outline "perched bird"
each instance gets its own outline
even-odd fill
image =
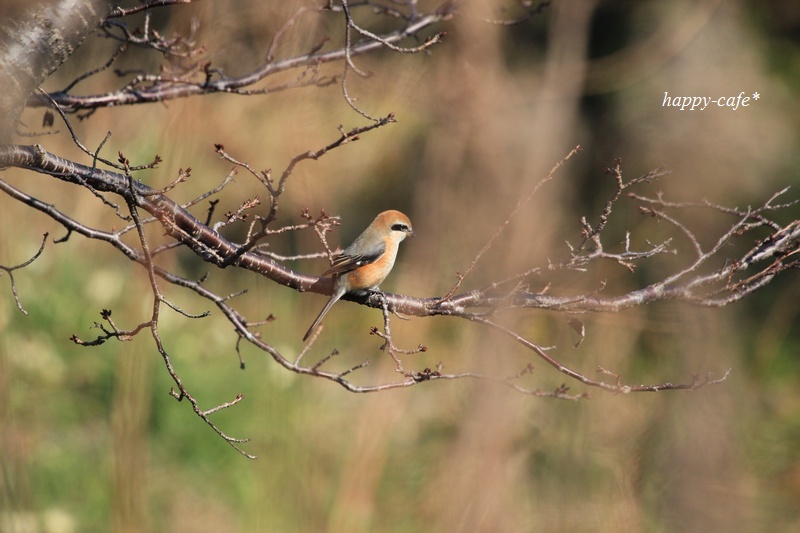
[[[408,216],[395,210],[381,212],[354,242],[335,258],[332,265],[322,276],[332,275],[334,282],[333,292],[329,300],[304,336],[304,342],[317,327],[332,305],[347,293],[375,289],[385,280],[394,265],[399,245],[408,235],[415,236]]]

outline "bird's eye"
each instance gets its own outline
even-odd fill
[[[395,223],[397,224],[392,225],[391,229],[394,231],[398,231],[407,232],[408,230],[408,226],[402,223]]]

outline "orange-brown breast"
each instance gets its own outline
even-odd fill
[[[376,261],[358,268],[347,274],[349,286],[351,290],[360,289],[369,289],[377,287],[385,280],[392,268],[397,254],[399,243],[393,239],[386,239],[387,248],[382,256]]]

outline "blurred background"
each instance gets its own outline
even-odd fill
[[[434,382],[404,390],[357,396],[330,382],[295,376],[255,349],[243,347],[246,371],[239,370],[234,333],[217,311],[197,322],[163,310],[160,332],[180,376],[206,409],[244,393],[244,402],[213,417],[228,435],[253,439],[243,447],[260,458],[247,461],[214,435],[189,409],[166,394],[172,384],[150,337],[82,349],[68,337],[94,338],[101,309],[111,309],[117,325],[128,328],[148,319],[152,303],[146,275],[104,244],[72,236],[65,244],[48,243],[41,258],[14,276],[25,314],[18,312],[5,274],[0,311],[0,532],[108,531],[800,531],[800,278],[790,271],[742,302],[719,310],[662,303],[611,315],[582,316],[588,335],[578,349],[566,316],[537,312],[502,318],[540,345],[559,345],[556,354],[565,364],[593,376],[598,365],[621,374],[627,383],[687,382],[693,373],[732,374],[723,384],[694,391],[621,396],[590,389],[591,399],[572,402],[527,397],[496,384],[472,381]],[[800,27],[799,1],[560,1],[517,27],[491,25],[483,19],[514,18],[521,10],[513,1],[463,6],[464,15],[441,27],[447,38],[427,54],[399,55],[385,50],[353,60],[370,78],[349,75],[348,93],[373,117],[395,113],[399,121],[295,169],[280,205],[280,224],[299,223],[301,208],[342,215],[342,226],[328,239],[346,246],[379,211],[394,207],[409,214],[418,237],[406,242],[384,290],[425,297],[445,294],[519,200],[576,144],[584,147],[517,217],[462,289],[562,259],[580,238],[580,216],[596,220],[615,186],[605,171],[619,156],[626,179],[664,165],[672,174],[640,192],[679,201],[706,199],[731,206],[759,205],[780,188],[798,185]],[[255,168],[280,172],[296,154],[328,145],[344,130],[365,125],[334,84],[249,97],[222,94],[129,108],[103,109],[72,125],[91,150],[113,132],[102,153],[113,160],[119,150],[136,164],[163,157],[160,169],[139,174],[144,183],[162,188],[190,165],[193,177],[171,196],[184,202],[218,185],[231,168],[214,154],[214,142]],[[565,382],[574,394],[586,391],[511,342],[474,324],[443,318],[392,322],[397,343],[408,348],[425,343],[430,351],[407,358],[407,369],[443,364],[446,371],[508,376],[533,361],[535,372],[523,383],[550,391]],[[273,36],[302,3],[204,2],[159,11],[153,25],[166,36],[200,23],[195,39],[207,47],[206,59],[232,76],[260,64]],[[194,279],[209,271],[209,285],[223,295],[248,288],[236,306],[251,319],[278,318],[261,329],[263,338],[292,359],[302,349],[301,336],[326,299],[297,293],[246,272],[214,269],[181,251],[161,263]],[[343,369],[370,359],[353,381],[366,384],[395,379],[394,368],[367,329],[380,323],[379,312],[342,302],[333,309],[309,357],[321,358],[336,347],[343,353],[325,367]],[[0,263],[16,265],[34,254],[45,232],[58,239],[65,231],[48,218],[6,198],[0,211]],[[122,223],[88,192],[14,169],[2,178],[92,225],[107,230]],[[570,295],[608,281],[610,294],[636,289],[686,264],[688,254],[655,259],[632,274],[618,265],[556,279],[558,291]],[[326,35],[341,43],[341,15],[308,13],[297,20],[276,49],[277,58],[306,53]],[[636,203],[621,202],[607,231],[606,246],[618,245],[630,229],[637,243],[662,240],[669,229],[637,214]],[[44,87],[54,91],[107,60],[115,43],[92,37]],[[683,111],[663,106],[664,96],[734,96],[760,94],[748,107]],[[240,172],[216,209],[220,215],[261,192],[255,179]],[[733,221],[696,211],[682,214],[707,246]],[[310,232],[277,237],[269,246],[281,253],[310,253],[321,248]],[[36,138],[48,151],[86,163],[56,118],[59,135]],[[169,299],[193,314],[210,306],[177,288],[164,287]],[[117,85],[110,71],[77,85],[77,94],[105,92]],[[158,57],[133,55],[115,68],[157,67]],[[316,275],[325,269],[324,260],[291,263],[291,267]],[[357,11],[358,22],[377,31],[391,23]],[[24,121],[34,129],[44,112],[27,110]],[[798,218],[797,206],[778,219]],[[549,280],[533,278],[534,291]],[[341,74],[340,63],[323,72]]]

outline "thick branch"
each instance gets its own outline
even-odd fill
[[[767,283],[780,271],[797,266],[797,258],[800,247],[800,228],[796,221],[774,232],[774,236],[763,240],[754,250],[716,270],[702,274],[697,269],[705,260],[713,256],[758,213],[752,211],[744,214],[716,244],[681,272],[636,291],[616,296],[593,294],[564,296],[533,293],[518,286],[510,291],[501,289],[500,284],[456,295],[446,301],[436,298],[423,298],[386,294],[388,305],[394,311],[413,316],[432,316],[441,315],[471,318],[493,313],[500,309],[528,308],[570,312],[615,312],[661,300],[673,300],[700,305],[716,306],[729,304]],[[136,198],[132,198],[131,185],[123,174],[89,167],[65,160],[47,152],[40,145],[0,147],[0,164],[34,170],[77,185],[88,186],[99,192],[110,192],[133,201],[159,220],[166,233],[185,245],[206,261],[221,267],[233,265],[259,273],[278,283],[296,290],[330,294],[331,280],[302,274],[285,267],[267,257],[250,252],[242,253],[241,248],[204,224],[166,196],[139,182],[132,183]],[[379,309],[382,305],[381,300],[373,296],[355,294],[344,297]],[[757,265],[765,265],[744,280],[734,280],[734,275]],[[598,258],[614,257],[604,252]]]
[[[83,41],[110,13],[116,2],[108,0],[88,0],[79,2],[56,2],[38,11],[29,11],[27,17],[22,20],[4,20],[0,29],[0,123],[0,143],[8,143],[16,128],[27,97],[32,94],[39,85],[64,62]]]

